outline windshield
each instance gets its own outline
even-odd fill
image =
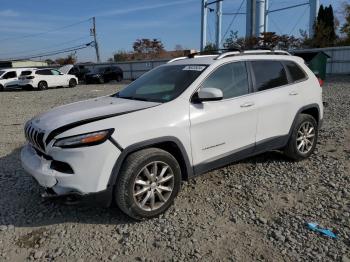
[[[176,98],[206,69],[206,65],[168,65],[155,68],[146,74],[137,79],[124,89],[115,95],[117,97],[129,99],[158,102],[167,102]]]
[[[5,72],[6,71],[0,71],[0,76],[2,76]]]

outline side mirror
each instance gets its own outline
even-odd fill
[[[221,89],[208,87],[206,88],[201,88],[195,95],[195,97],[193,97],[193,102],[197,102],[214,101],[222,100],[223,98],[223,93]]]

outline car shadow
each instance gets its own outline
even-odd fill
[[[21,166],[20,161],[20,148],[17,148],[7,155],[0,158],[0,225],[12,225],[16,227],[35,227],[66,223],[75,223],[98,224],[104,225],[109,224],[130,224],[135,222],[124,214],[116,207],[106,208],[93,206],[79,205],[68,206],[58,202],[41,198],[41,194],[43,190],[30,175],[25,172]]]
[[[255,155],[256,156],[249,157],[238,162],[236,163],[248,163],[253,164],[271,162],[283,163],[286,162],[293,162],[292,160],[286,157],[283,153],[284,152],[279,151],[275,150],[277,151],[270,151]]]
[[[6,88],[0,92],[0,94],[3,93],[20,92],[31,92],[46,91],[44,90],[39,90],[36,88],[24,89],[20,87],[13,87],[11,88]],[[63,89],[67,87],[50,87],[45,90],[59,89]]]
[[[34,227],[43,226],[66,223],[75,223],[98,224],[104,225],[109,224],[131,224],[136,222],[126,216],[115,206],[108,208],[84,205],[65,205],[58,201],[54,201],[42,198],[41,195],[44,191],[30,175],[25,172],[20,163],[20,148],[17,148],[7,155],[0,158],[0,225],[13,225],[16,227]],[[233,165],[240,163],[249,163],[254,164],[266,162],[284,162],[289,161],[282,153],[275,151],[271,151],[230,164]]]

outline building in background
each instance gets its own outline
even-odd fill
[[[47,62],[43,61],[35,61],[27,60],[23,60],[21,61],[0,61],[0,68],[13,68],[30,67],[46,67],[48,66]]]

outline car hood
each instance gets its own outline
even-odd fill
[[[65,65],[61,67],[58,69],[61,73],[65,74],[69,74],[68,73],[74,66],[70,64],[66,65]]]
[[[60,106],[37,116],[29,121],[31,125],[45,131],[47,133],[62,127],[72,126],[73,127],[78,125],[95,121],[105,118],[111,117],[136,111],[156,106],[160,104],[155,102],[141,101],[106,96],[102,97]]]

